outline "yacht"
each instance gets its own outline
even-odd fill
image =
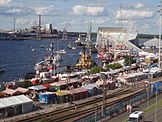
[[[58,54],[65,54],[67,52],[65,51],[67,50],[63,49],[55,52]]]

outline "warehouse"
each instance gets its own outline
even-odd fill
[[[25,113],[33,111],[33,101],[24,95],[17,95],[19,96],[14,96],[6,98],[4,98],[0,99],[0,118],[9,117]]]

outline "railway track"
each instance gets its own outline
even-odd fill
[[[54,115],[50,117],[49,116],[46,120],[49,122],[71,122],[75,120],[75,119],[72,118],[79,118],[80,116],[92,113],[94,113],[94,112],[97,106],[97,110],[99,108],[100,110],[103,104],[101,100],[100,103],[99,101],[96,107],[96,103],[90,104],[92,105],[87,106],[74,110],[68,111],[64,113],[61,114],[63,115]],[[107,99],[107,105],[105,106],[109,106],[113,105],[118,102],[127,94],[129,97],[128,93],[129,95],[131,91],[132,93],[131,89],[130,91],[125,91],[125,93],[121,92],[123,93],[119,93],[119,95],[115,95],[111,100],[109,99]],[[120,94],[120,99],[119,97]]]
[[[24,118],[21,120],[17,120],[17,122],[34,122],[38,120],[41,120],[42,118],[46,118],[45,120],[49,122],[52,121],[57,122],[61,122],[77,116],[80,116],[87,113],[94,111],[94,104],[97,104],[97,102],[100,108],[102,105],[103,98],[102,97],[98,97],[100,98],[93,99],[87,102],[82,103],[77,105],[77,109],[74,108],[74,105],[71,106],[66,108],[62,108],[62,109],[49,112],[41,114],[38,114],[34,116],[30,117]],[[107,100],[112,99],[110,98],[118,97],[122,95],[128,94],[134,91],[136,89],[129,88],[127,89],[121,89],[121,90],[116,92],[112,94],[107,95]],[[106,105],[110,105],[110,104],[111,103],[108,104]],[[115,102],[111,104],[114,104],[116,101]]]

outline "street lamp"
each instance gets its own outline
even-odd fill
[[[162,10],[161,5],[159,5],[160,18],[159,27],[159,67],[160,69],[160,64],[161,58],[160,60],[161,56],[160,58],[161,46],[161,26],[162,22],[161,24],[162,18]],[[161,4],[162,1],[160,1],[160,4]]]

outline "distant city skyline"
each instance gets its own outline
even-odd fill
[[[136,27],[139,33],[154,34],[158,34],[159,26],[159,18],[160,14],[158,12],[158,5],[160,5],[160,0],[104,0],[0,0],[0,30],[9,30],[14,28],[14,17],[16,21],[16,29],[28,28],[38,23],[38,14],[42,14],[42,27],[45,27],[49,23],[53,24],[53,28],[60,30],[64,30],[63,29],[67,22],[70,24],[68,31],[85,32],[88,30],[88,21],[92,21],[92,31],[97,32],[97,27],[119,27],[121,24],[120,19],[122,19],[122,24],[125,28],[127,22],[130,18],[136,21]]]

